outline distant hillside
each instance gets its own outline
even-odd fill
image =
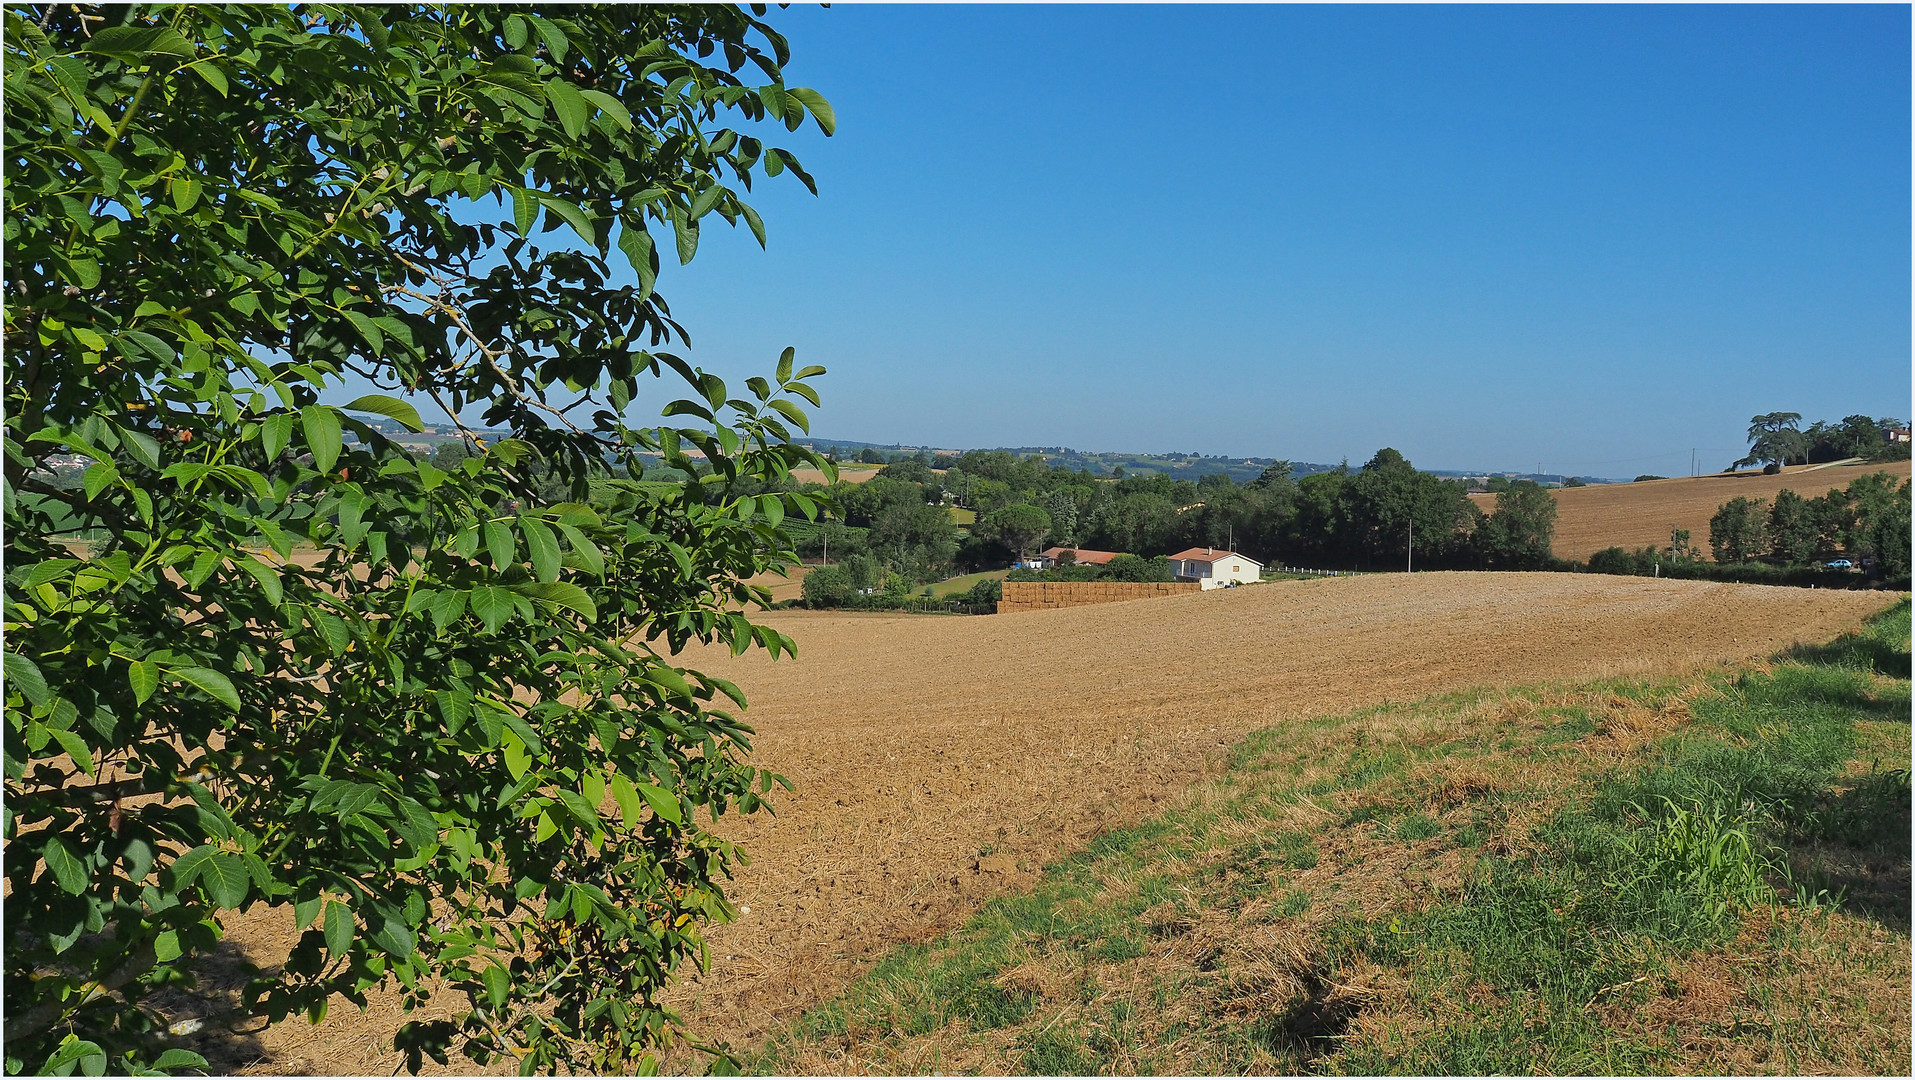
[[[1688,529],[1693,545],[1709,550],[1709,521],[1722,504],[1739,495],[1770,500],[1784,488],[1810,499],[1870,472],[1887,471],[1899,481],[1910,477],[1910,464],[1907,460],[1873,465],[1837,466],[1791,466],[1776,475],[1765,475],[1759,470],[1566,489],[1553,491],[1559,509],[1552,550],[1559,557],[1583,560],[1602,548],[1618,546],[1633,550],[1645,546],[1668,546],[1672,528]],[[1494,495],[1471,495],[1486,512],[1494,506]]]

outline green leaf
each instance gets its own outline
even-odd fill
[[[328,954],[335,959],[346,956],[350,951],[356,928],[350,909],[339,900],[327,901],[324,918],[324,936]]]
[[[477,586],[471,590],[469,601],[473,613],[480,618],[488,634],[495,634],[516,610],[506,590],[492,586]]]
[[[531,760],[524,743],[515,732],[508,730],[503,734],[502,747],[504,760],[509,771],[514,780],[522,779],[529,767]]]
[[[210,1069],[207,1059],[196,1053],[176,1047],[167,1049],[152,1061],[150,1067],[158,1073],[169,1074],[179,1071],[191,1070],[204,1072]]]
[[[408,403],[386,395],[374,394],[362,396],[342,407],[347,412],[367,412],[385,416],[396,421],[413,433],[424,432],[425,425],[416,408]]]
[[[160,669],[158,664],[151,660],[131,662],[128,669],[128,679],[135,695],[137,704],[144,704],[158,688],[160,680]]]
[[[262,451],[269,462],[276,460],[289,442],[292,428],[292,417],[290,413],[278,412],[262,420]]]
[[[156,440],[142,432],[121,429],[120,433],[123,447],[138,461],[147,468],[157,470],[161,468],[161,460],[159,444]]]
[[[241,855],[227,851],[214,851],[206,861],[199,878],[210,899],[219,907],[225,909],[236,909],[243,904],[250,890],[251,876]]]
[[[402,960],[411,956],[416,949],[416,936],[411,928],[398,915],[389,915],[382,920],[378,929],[372,936],[372,941],[393,958]]]
[[[498,520],[488,520],[484,525],[484,535],[486,547],[495,569],[502,570],[516,561],[516,546],[510,527],[506,522]]]
[[[614,798],[619,806],[621,815],[628,828],[640,824],[642,801],[631,781],[621,774],[614,773],[610,779],[610,785]]]
[[[639,279],[642,293],[649,295],[656,282],[655,251],[652,239],[644,229],[627,224],[621,227],[619,245]]]
[[[183,214],[189,211],[199,200],[202,190],[202,185],[196,178],[189,176],[176,176],[170,183],[170,200],[176,211]]]
[[[639,795],[652,810],[660,817],[675,824],[683,824],[682,808],[677,798],[672,792],[657,786],[642,782],[634,785]]]
[[[511,586],[513,591],[581,614],[588,621],[596,621],[597,615],[595,604],[584,590],[575,584],[565,582],[539,583],[534,582]]]
[[[239,567],[253,578],[266,595],[270,604],[277,606],[283,601],[283,586],[278,572],[266,566],[250,555],[242,555],[237,561]]]
[[[595,576],[602,576],[604,571],[604,557],[599,548],[576,527],[565,523],[559,523],[558,528],[566,538],[570,549],[584,569]]]
[[[165,27],[137,27],[129,24],[98,29],[86,43],[82,51],[113,56],[124,59],[142,59],[156,55],[169,55],[189,59],[195,56],[194,45],[175,30]]]
[[[229,93],[229,82],[225,73],[215,66],[209,63],[199,63],[191,66],[191,70],[206,82],[212,89],[223,97],[227,97]]]
[[[699,226],[696,220],[690,220],[674,214],[671,219],[678,255],[682,265],[689,264],[695,255],[699,240]]]
[[[184,954],[176,931],[169,930],[161,933],[154,939],[155,959],[163,963],[172,961]]]
[[[28,703],[36,706],[45,704],[48,696],[47,684],[37,664],[23,656],[12,652],[1,654],[7,688],[19,690]]]
[[[65,1035],[57,1050],[47,1060],[40,1071],[49,1075],[70,1075],[71,1071],[77,1064],[86,1075],[102,1075],[107,1061],[104,1051],[97,1043],[80,1039],[75,1035],[70,1033]]]
[[[693,701],[692,690],[681,673],[670,667],[661,664],[649,668],[644,675],[644,679],[662,688],[669,694],[685,702]]]
[[[546,209],[568,223],[589,245],[596,245],[596,232],[590,219],[579,206],[564,199],[541,192],[537,196]]]
[[[240,702],[234,686],[226,676],[216,671],[200,667],[175,667],[167,669],[171,675],[196,687],[223,704],[231,711],[238,713]]]
[[[767,403],[768,407],[778,412],[789,420],[803,432],[809,433],[808,419],[804,412],[790,402],[782,399],[778,399]]]
[[[514,216],[514,226],[519,235],[528,237],[537,220],[539,203],[536,193],[527,188],[515,186],[511,188]]]
[[[53,737],[87,776],[94,776],[95,770],[92,757],[83,737],[76,731],[57,729],[50,730]]]
[[[510,988],[510,975],[502,965],[492,964],[483,971],[481,976],[489,1003],[496,1009],[504,1006],[509,998]]]
[[[630,113],[621,101],[612,95],[599,90],[587,89],[580,92],[585,101],[595,106],[613,119],[621,130],[629,131],[633,130],[633,121]]]
[[[551,78],[545,84],[546,96],[567,136],[575,140],[581,136],[589,123],[591,110],[577,88],[561,78]]]
[[[301,421],[308,445],[313,455],[315,468],[322,473],[331,473],[343,447],[342,430],[337,412],[329,406],[311,405],[300,409]]]
[[[808,88],[787,88],[785,92],[788,96],[801,102],[811,113],[820,130],[827,136],[835,134],[836,123],[834,110],[827,100],[816,91]]]
[[[50,834],[41,850],[42,858],[60,888],[69,894],[80,895],[86,891],[89,881],[86,865],[58,834]]]
[[[556,537],[544,522],[536,518],[528,517],[519,519],[520,531],[525,538],[529,555],[536,577],[543,582],[556,582],[562,566],[561,554]]]

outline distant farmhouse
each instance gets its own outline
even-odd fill
[[[1262,564],[1238,553],[1207,548],[1191,548],[1168,557],[1171,571],[1177,581],[1199,583],[1204,590],[1258,582],[1262,571]]]
[[[1052,547],[1028,559],[1023,565],[1032,569],[1049,569],[1062,563],[1101,565],[1107,564],[1120,553],[1085,549]],[[1073,557],[1067,559],[1063,558],[1067,554]]]

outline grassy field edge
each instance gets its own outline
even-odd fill
[[[1680,679],[1599,682],[1444,695],[1259,731],[1234,748],[1222,776],[1193,790],[1177,809],[1104,837],[1047,870],[1032,891],[998,898],[946,938],[896,951],[836,999],[809,1011],[742,1056],[750,1070],[771,1073],[1485,1073],[1908,1072],[1909,1062],[1909,604],[1905,598],[1852,635],[1757,664]]]

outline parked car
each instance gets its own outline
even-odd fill
[[[1829,560],[1825,565],[1825,569],[1838,570],[1850,570],[1854,568],[1851,560],[1845,558]]]

